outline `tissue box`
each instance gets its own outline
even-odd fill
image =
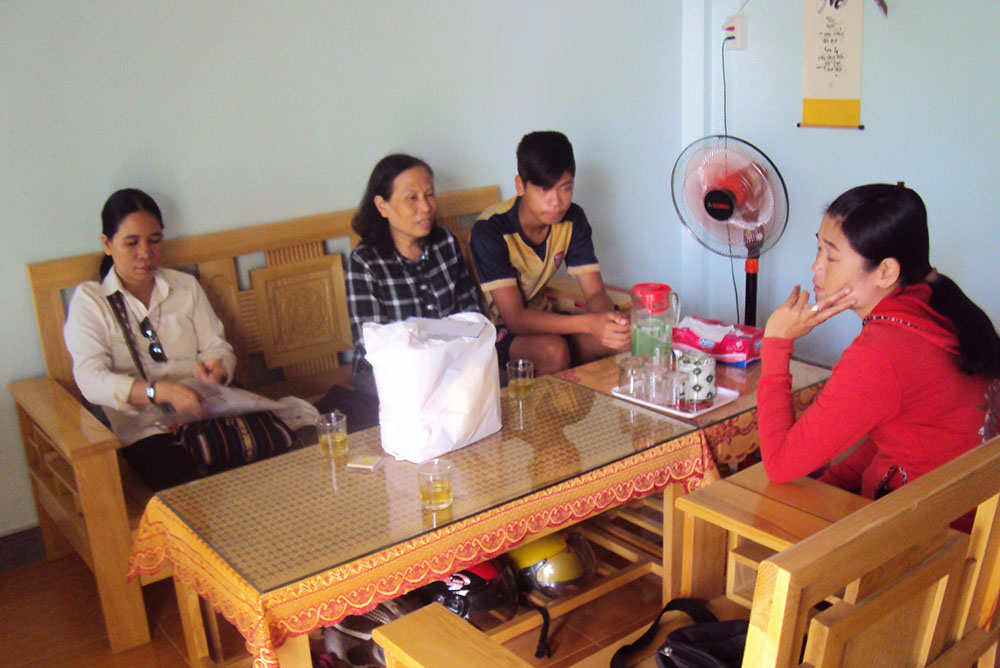
[[[737,332],[726,334],[722,340],[717,342],[706,338],[702,338],[689,328],[674,327],[672,335],[672,344],[675,349],[703,351],[713,356],[718,362],[743,367],[760,359],[760,350],[764,333],[764,329],[737,324],[733,325]],[[694,319],[712,325],[725,326],[725,323],[715,320],[694,317]]]

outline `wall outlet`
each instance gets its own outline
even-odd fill
[[[728,17],[722,26],[726,36],[735,38],[727,42],[728,48],[732,50],[742,50],[746,49],[747,41],[747,25],[746,18],[743,14],[739,14]]]

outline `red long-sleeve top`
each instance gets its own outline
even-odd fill
[[[794,417],[789,360],[793,352],[793,341],[767,336],[762,343],[762,371],[758,389],[758,423],[762,458],[768,477],[777,482],[788,482],[818,469],[859,441],[858,447],[842,461],[828,469],[820,479],[872,499],[883,477],[890,490],[918,477],[979,444],[986,413],[987,379],[962,374],[957,365],[958,342],[952,323],[929,307],[930,285],[923,283],[898,290],[881,301],[864,321],[862,331],[846,349],[820,394],[798,421]]]

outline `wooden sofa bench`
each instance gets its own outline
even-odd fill
[[[55,558],[75,549],[94,572],[112,651],[118,652],[149,641],[150,633],[139,582],[124,581],[132,531],[150,495],[116,454],[120,444],[109,430],[83,406],[72,376],[72,362],[62,339],[66,305],[75,285],[96,278],[101,252],[31,264],[28,268],[47,375],[11,383],[8,387],[15,400],[37,513],[48,558]],[[315,401],[334,384],[350,384],[350,366],[343,354],[352,349],[344,280],[344,257],[359,240],[350,228],[353,209],[166,241],[163,266],[195,270],[238,356],[236,379],[242,386],[272,397],[292,395]],[[467,230],[469,219],[499,200],[498,187],[490,186],[438,195],[438,220],[451,230]]]

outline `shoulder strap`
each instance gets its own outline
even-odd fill
[[[700,602],[689,598],[675,598],[666,604],[646,632],[631,644],[623,646],[616,651],[611,660],[610,668],[626,668],[625,655],[633,650],[641,648],[649,644],[656,635],[661,617],[668,611],[678,610],[688,615],[696,623],[717,622],[718,620],[712,612]]]
[[[106,297],[115,316],[137,370],[143,380],[148,380],[140,359],[137,353],[133,337],[132,332],[128,325],[128,313],[127,308],[124,302],[124,296],[119,290]]]

